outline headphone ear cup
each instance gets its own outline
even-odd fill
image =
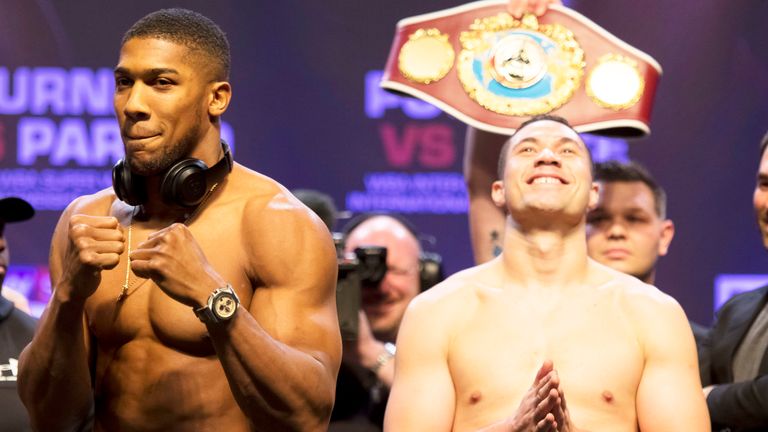
[[[112,177],[113,189],[117,197],[124,202],[133,206],[140,205],[147,201],[147,197],[145,180],[142,176],[133,175],[124,159],[120,159],[114,166],[112,172]]]
[[[422,292],[441,282],[445,279],[443,266],[442,265],[442,258],[439,254],[432,252],[422,252],[419,260],[420,280],[420,288]]]
[[[161,193],[163,201],[170,204],[175,204],[184,207],[193,207],[199,204],[202,200],[206,193],[207,187],[205,172],[208,168],[205,163],[197,159],[184,159],[173,165],[166,173],[161,184]]]

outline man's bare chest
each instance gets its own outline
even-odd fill
[[[150,338],[170,347],[195,355],[212,354],[212,347],[207,337],[207,330],[195,315],[192,307],[170,297],[162,288],[163,281],[157,281],[137,275],[129,265],[127,243],[119,263],[114,269],[101,271],[101,283],[86,305],[86,317],[89,330],[99,343],[112,345],[116,347],[138,338]],[[237,290],[244,305],[248,306],[252,294],[251,285],[244,268],[243,254],[238,252],[237,242],[229,242],[225,248],[221,238],[215,238],[204,231],[195,232],[195,240],[203,251],[210,266]],[[133,228],[131,250],[136,250],[152,231]],[[199,263],[189,263],[190,266],[199,266]],[[190,280],[191,285],[199,282]]]
[[[456,391],[457,421],[467,418],[502,418],[516,409],[525,393],[532,385],[537,372],[545,360],[551,360],[560,377],[567,401],[577,416],[599,415],[615,413],[621,416],[634,411],[634,396],[642,373],[643,354],[632,325],[616,305],[601,299],[576,299],[556,304],[545,304],[521,302],[491,302],[483,304],[468,317],[456,334],[449,348],[448,363]]]

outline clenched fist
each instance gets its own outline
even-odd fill
[[[212,292],[217,288],[224,286],[226,282],[213,269],[188,227],[180,223],[176,223],[149,235],[146,241],[139,244],[130,256],[133,270],[140,277],[150,278],[168,295],[179,302],[195,308],[204,305]]]
[[[64,257],[62,276],[57,289],[66,290],[69,297],[75,299],[85,299],[94,293],[101,280],[101,270],[114,268],[119,262],[119,258],[125,247],[125,241],[122,228],[115,217],[81,215],[77,214],[70,218],[68,229],[68,241]]]

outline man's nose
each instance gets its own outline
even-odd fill
[[[622,222],[618,221],[611,221],[608,230],[608,237],[611,239],[626,239],[626,228]]]
[[[135,83],[130,89],[123,109],[124,114],[133,121],[147,119],[149,116],[149,110],[146,99],[148,89],[139,83]]]
[[[541,165],[553,165],[560,166],[560,159],[558,155],[549,148],[545,146],[538,154],[535,162],[536,166]]]
[[[391,290],[392,284],[392,278],[389,269],[385,274],[382,280],[374,287],[378,293],[383,295]]]

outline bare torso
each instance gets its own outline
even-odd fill
[[[151,280],[142,279],[131,273],[128,294],[122,301],[116,301],[125,281],[127,261],[127,248],[116,268],[103,272],[100,287],[86,302],[87,327],[91,336],[91,350],[95,352],[94,394],[96,406],[95,426],[97,430],[251,430],[249,422],[236,403],[221,365],[205,327],[196,317],[191,308],[172,299]],[[252,302],[267,300],[268,293],[253,294],[259,283],[250,266],[241,240],[247,199],[234,187],[229,187],[227,198],[209,202],[188,226],[212,267],[234,287],[244,308],[249,308]],[[169,224],[143,220],[137,217],[133,219],[131,244],[134,248],[152,233]],[[123,227],[126,238],[133,208],[114,200],[108,214],[117,217]],[[280,190],[269,180],[261,177],[251,177],[250,181],[263,196],[264,205]],[[232,175],[235,185],[244,173],[236,170]]]
[[[443,300],[440,316],[446,318],[451,331],[447,360],[456,395],[453,429],[457,431],[473,431],[509,416],[516,410],[544,360],[552,360],[562,381],[562,385],[573,423],[586,430],[636,431],[635,395],[643,372],[644,355],[626,305],[626,290],[652,290],[633,279],[599,269],[593,273],[593,285],[563,290],[542,291],[511,286],[500,288],[498,270],[492,263],[461,274]]]

